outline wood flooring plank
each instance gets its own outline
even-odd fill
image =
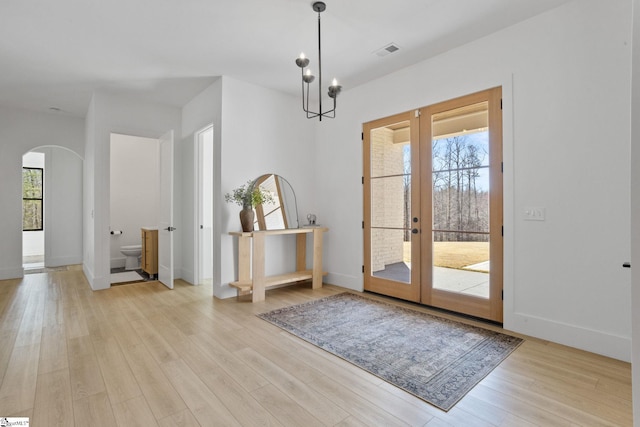
[[[0,384],[2,384],[4,377],[7,372],[8,367],[12,352],[13,352],[15,340],[17,336],[17,329],[12,330],[0,330],[0,341],[3,345],[0,345]]]
[[[112,427],[116,425],[116,421],[114,416],[112,407],[106,392],[102,392],[73,401],[75,425],[79,427],[83,426],[100,427]]]
[[[276,418],[272,416],[268,410],[262,406],[236,382],[227,374],[222,370],[216,370],[200,376],[202,380],[219,398],[241,425],[248,426],[279,426],[281,425]]]
[[[180,358],[178,354],[171,345],[163,336],[162,331],[156,328],[150,319],[142,319],[132,322],[132,326],[145,344],[152,355],[156,360],[160,364],[171,361],[177,360]]]
[[[358,367],[342,359],[308,343],[294,337],[290,333],[281,332],[271,339],[272,343],[292,355],[314,367],[325,376],[358,394],[368,400],[382,407],[397,411],[401,414],[400,418],[409,423],[424,423],[426,419],[441,413],[441,411],[410,394],[386,382]],[[246,336],[251,337],[252,333]]]
[[[240,424],[219,399],[198,377],[182,360],[174,360],[162,364],[161,367],[174,387],[181,396],[185,403],[199,423],[203,425],[211,425],[240,426]]]
[[[161,427],[201,427],[200,423],[196,420],[192,413],[187,409],[186,409],[175,414],[171,415],[159,420],[158,425]]]
[[[290,373],[278,366],[275,362],[268,359],[252,349],[244,349],[234,353],[249,365],[259,372],[286,395],[294,399],[311,414],[326,425],[333,425],[341,421],[350,415],[333,402],[325,397],[320,395],[314,390],[295,376],[295,373]]]
[[[120,345],[123,350],[143,343],[142,339],[131,325],[130,323],[122,319],[117,319],[109,323],[110,335],[116,337]]]
[[[385,382],[383,380],[352,364],[320,348],[274,326],[263,320],[263,323],[274,329],[269,332],[266,329],[262,331],[263,334],[269,336],[271,341],[289,354],[294,355],[301,360],[305,361],[327,375],[335,379],[342,379],[344,383],[349,383],[353,381],[355,376],[359,380],[368,382],[374,385],[379,385]]]
[[[103,312],[96,296],[92,294],[80,294],[77,298],[81,309],[88,333],[94,341],[102,339],[103,340],[113,335],[110,326],[119,317],[112,317],[106,316]]]
[[[93,342],[98,362],[111,403],[114,404],[130,400],[141,395],[142,393],[116,339],[111,337],[104,340],[97,340]]]
[[[504,410],[538,426],[553,427],[573,427],[575,424],[566,416],[559,415],[552,411],[548,410],[539,402],[529,402],[526,397],[520,395],[509,391],[492,388],[485,385],[483,380],[483,382],[475,386],[468,394]]]
[[[187,408],[184,402],[178,393],[174,388],[157,363],[142,343],[128,347],[123,350],[126,359],[155,418],[159,420],[180,412]]]
[[[311,364],[297,358],[292,354],[278,345],[279,341],[271,339],[266,339],[264,335],[248,329],[244,329],[235,333],[241,339],[247,343],[251,343],[255,347],[260,348],[260,353],[272,361],[284,370],[290,370],[295,373],[296,378],[304,382],[312,382],[324,376],[322,372],[317,369]]]
[[[346,291],[330,284],[314,291],[308,284],[268,290],[265,302],[257,303],[235,298],[221,300],[213,297],[211,286],[192,286],[178,279],[172,291],[157,282],[118,286],[102,291],[91,291],[80,266],[66,271],[29,275],[24,278],[0,282],[0,415],[29,417],[34,425],[113,426],[137,422],[160,426],[231,425],[337,425],[342,426],[385,425],[530,427],[535,426],[632,426],[630,364],[527,336],[524,343],[472,390],[449,412],[444,412],[353,365],[258,318],[256,314]],[[499,327],[370,294],[370,298],[498,331]],[[74,419],[68,421],[70,404]]]
[[[411,425],[401,420],[394,415],[378,407],[373,403],[347,388],[328,379],[322,379],[310,385],[316,393],[320,394],[333,401],[336,405],[340,405],[342,409],[364,421],[369,425],[400,426],[406,426]],[[423,425],[431,419],[431,416],[426,416],[422,422],[413,425]]]
[[[89,335],[89,331],[87,325],[86,319],[83,312],[79,305],[76,307],[65,309],[64,316],[64,324],[66,328],[66,332],[67,338],[72,338],[85,337]]]
[[[72,338],[67,340],[69,359],[69,366],[73,398],[75,400],[81,399],[96,394],[107,391],[106,390],[98,361],[96,356],[91,338],[87,336],[80,336],[82,337]]]
[[[221,343],[212,336],[208,334],[200,334],[191,337],[192,341],[206,353],[226,372],[247,391],[252,391],[268,384],[268,380],[262,375],[226,349],[222,343]]]
[[[458,403],[455,407],[463,410],[469,414],[478,414],[477,416],[483,420],[499,426],[502,425],[508,425],[512,423],[512,414],[499,407],[495,406],[490,403],[472,396],[467,396]],[[519,423],[523,425],[529,424],[530,426],[534,425],[522,419]]]
[[[54,324],[43,328],[38,370],[39,374],[43,374],[60,370],[69,368],[68,360],[66,335],[64,325],[60,324]]]
[[[204,351],[194,342],[178,328],[173,324],[169,318],[161,315],[155,315],[149,319],[159,331],[162,336],[172,347],[178,356],[197,374],[214,370],[220,369],[220,367],[210,355]]]
[[[624,415],[624,411],[618,412],[611,412],[609,408],[593,400],[574,395],[563,390],[555,390],[548,388],[541,389],[537,391],[533,388],[524,388],[509,382],[503,381],[497,377],[489,376],[483,380],[482,384],[505,393],[516,395],[525,400],[531,405],[536,406],[566,419],[585,425],[608,425],[612,426],[619,425],[625,425],[630,422],[630,417],[628,418]],[[612,421],[608,422],[600,416],[603,414]]]
[[[37,283],[31,283],[34,288],[29,295],[20,324],[18,329],[18,333],[14,346],[26,346],[40,343],[44,318],[45,292],[41,291],[39,293],[37,288],[42,286],[42,279]]]
[[[30,345],[14,347],[0,389],[0,407],[2,410],[2,416],[17,416],[20,412],[28,410],[34,406],[35,395],[37,380],[38,364],[40,347],[39,343]]]
[[[359,420],[353,416],[351,416],[337,424],[336,425],[335,427],[370,427],[368,426],[370,425],[365,422]]]
[[[147,404],[143,396],[139,396],[113,405],[113,411],[118,426],[123,427],[150,427],[157,426],[158,424]]]
[[[49,296],[48,297],[45,303],[44,318],[43,325],[49,327],[64,324],[64,308],[62,300],[58,298],[54,299]]]
[[[50,372],[38,375],[37,386],[32,423],[36,426],[52,426],[66,427],[74,425],[74,416],[73,411],[70,378],[68,368],[56,371]]]
[[[268,385],[252,391],[251,395],[279,421],[284,426],[297,427],[301,426],[310,427],[320,427],[325,425],[292,399],[274,386]]]

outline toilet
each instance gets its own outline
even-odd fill
[[[123,246],[119,249],[121,253],[126,256],[125,266],[125,270],[135,270],[140,268],[140,261],[142,249],[142,245],[130,245],[126,246]]]

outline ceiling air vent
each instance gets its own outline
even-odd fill
[[[391,43],[374,52],[377,56],[382,57],[383,57],[396,52],[400,49],[395,43]]]

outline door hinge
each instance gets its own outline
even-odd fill
[[[501,226],[501,236],[504,236],[504,226]]]
[[[364,265],[362,265],[362,273],[366,272],[365,271]]]
[[[503,107],[503,101],[501,98],[500,103],[500,108],[502,111]]]
[[[501,162],[501,173],[505,172],[504,171],[504,164],[505,163]]]
[[[362,221],[362,229],[366,228],[365,227],[365,223],[366,222]]]
[[[504,300],[504,290],[502,290],[501,293],[501,299]]]
[[[363,142],[364,138],[364,132],[362,132],[361,135],[361,139]]]
[[[364,176],[362,176],[362,182],[360,183],[364,184]]]

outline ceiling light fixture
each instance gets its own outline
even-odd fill
[[[332,84],[328,89],[328,96],[333,99],[333,108],[325,112],[322,111],[322,72],[321,49],[321,12],[327,9],[324,2],[313,2],[312,9],[318,13],[318,86],[319,90],[318,107],[318,111],[314,112],[309,109],[309,87],[315,78],[310,69],[304,70],[309,64],[309,59],[305,57],[304,53],[301,53],[300,57],[295,60],[296,64],[301,68],[302,74],[302,104],[303,110],[307,115],[308,120],[318,117],[321,122],[323,117],[331,118],[335,118],[336,99],[342,88],[334,77]]]

